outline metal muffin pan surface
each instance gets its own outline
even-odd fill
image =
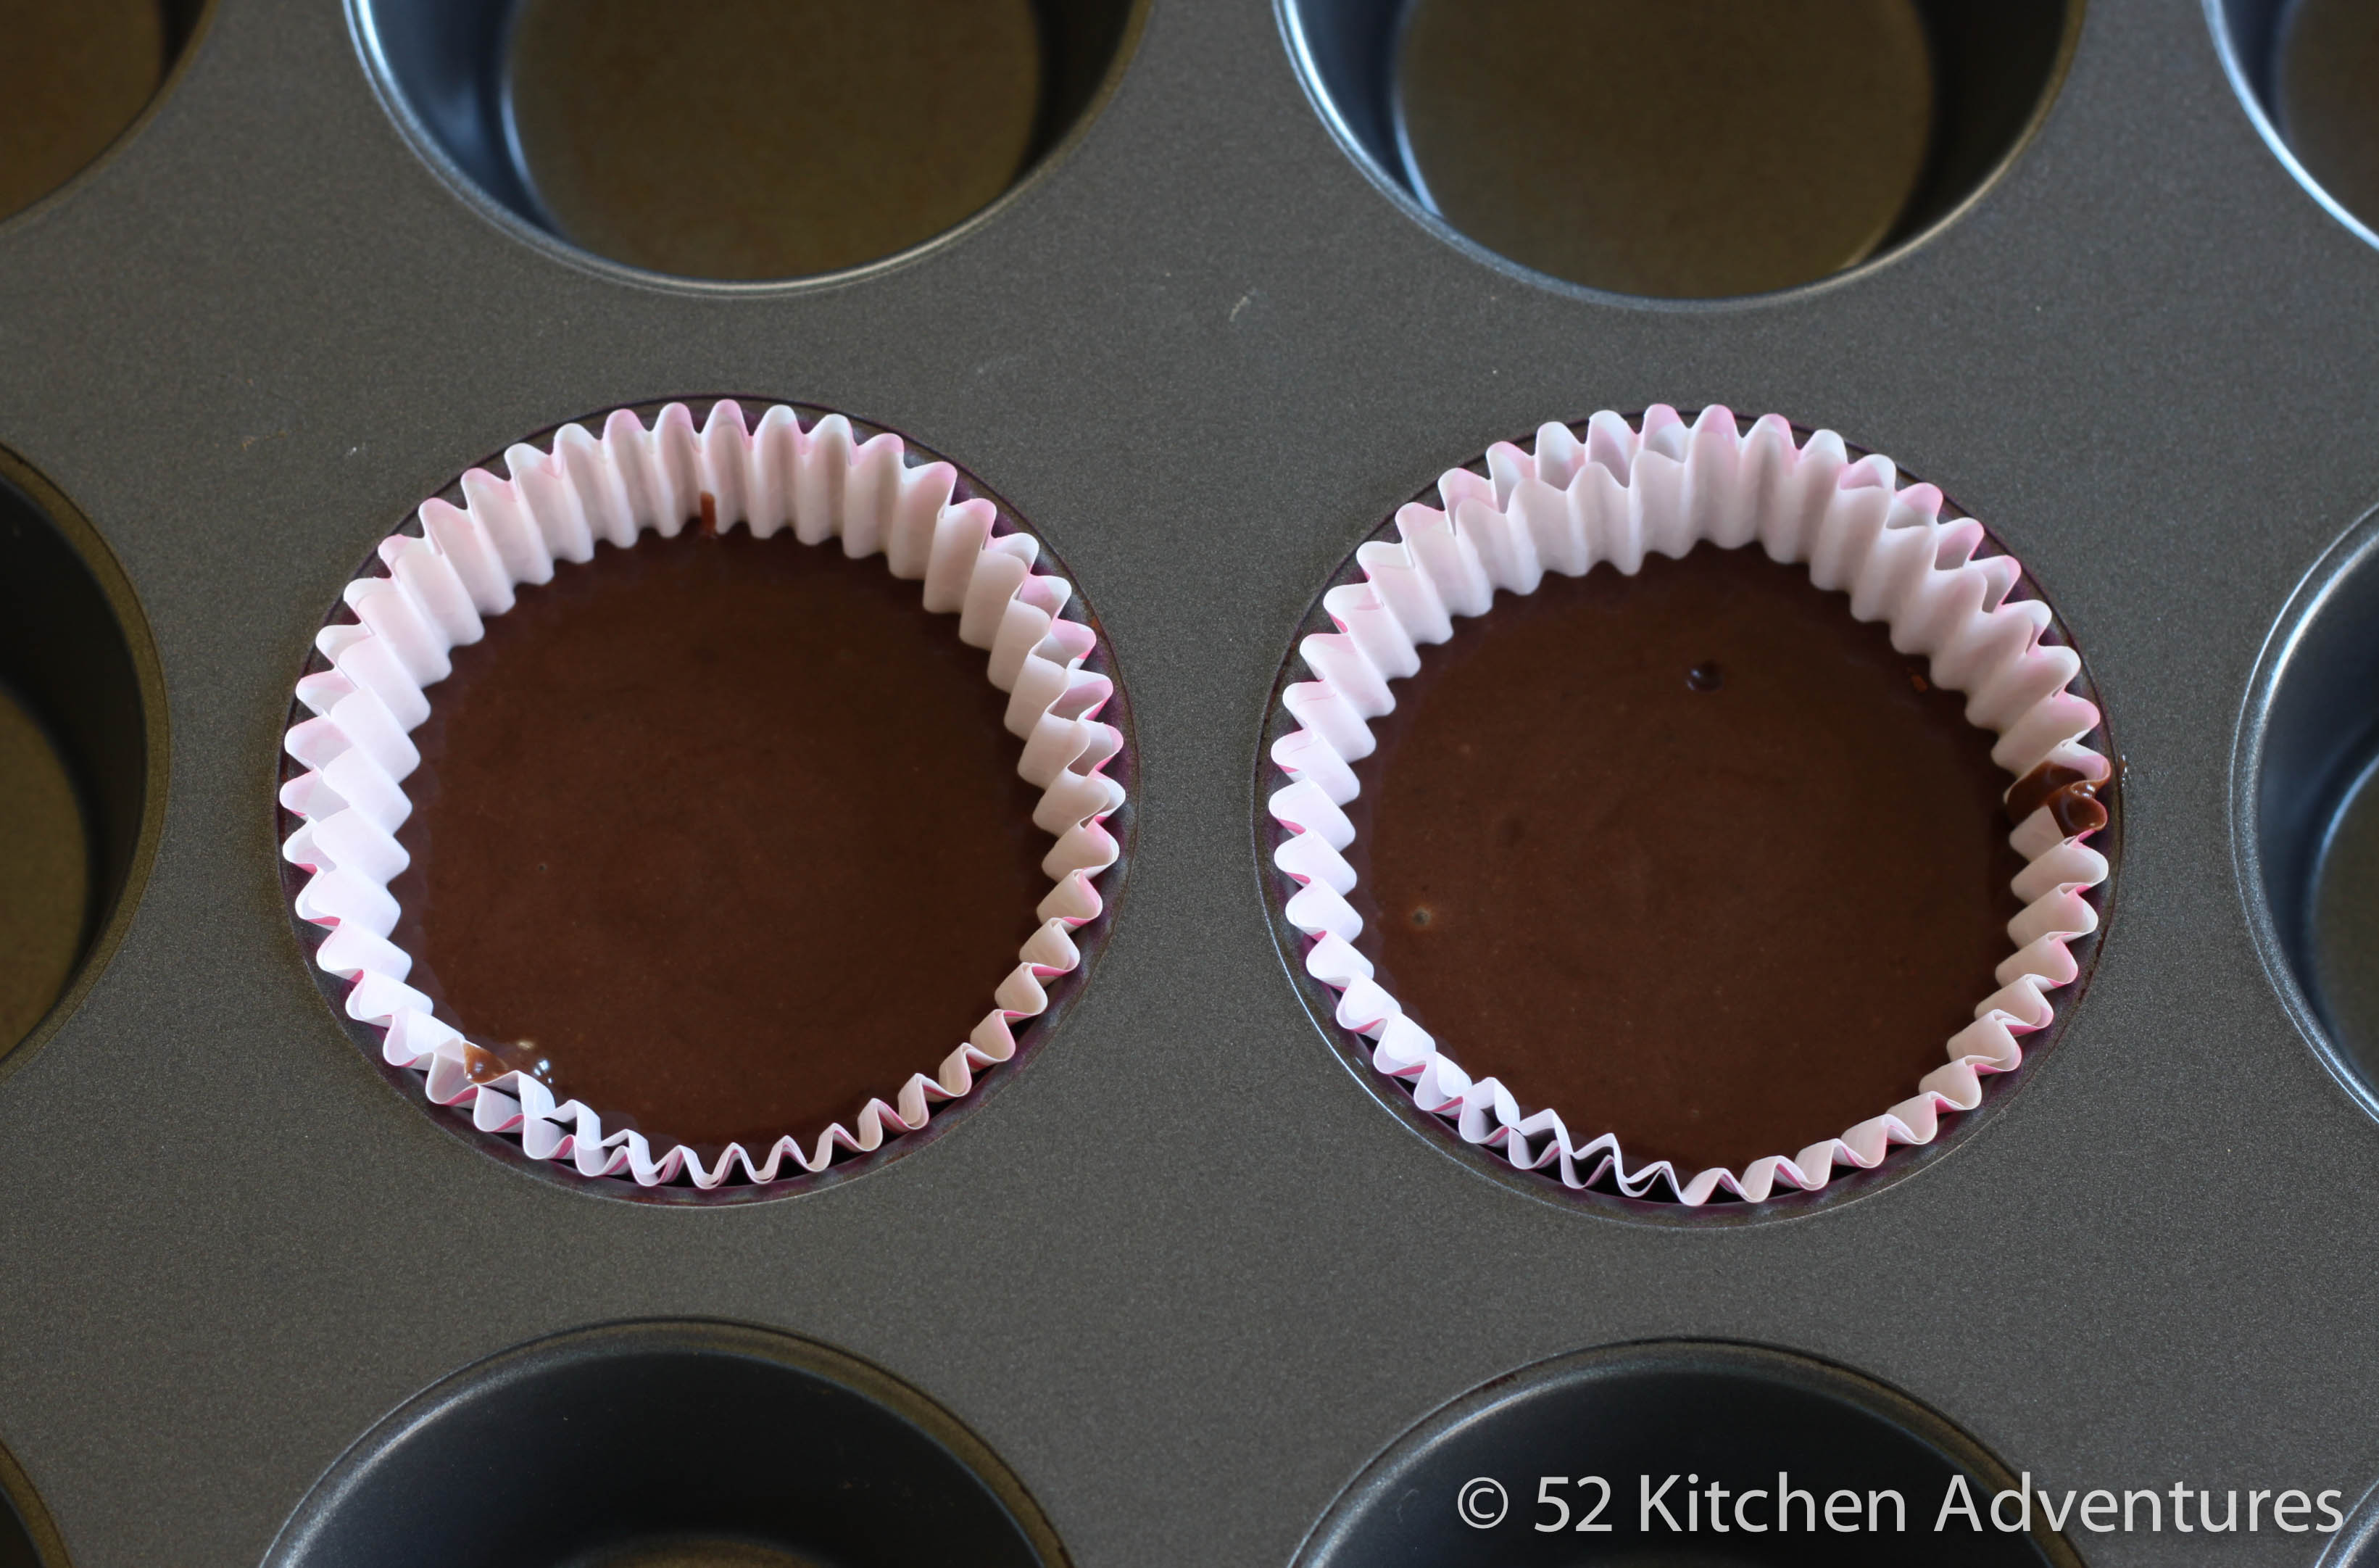
[[[1117,90],[1074,143],[981,221],[863,274],[729,294],[578,265],[460,199],[390,118],[328,0],[220,0],[148,121],[61,195],[0,224],[0,443],[66,498],[123,568],[154,642],[167,709],[162,829],[145,887],[82,997],[0,1066],[0,1436],[75,1568],[253,1568],[350,1444],[443,1378],[527,1342],[621,1320],[701,1319],[791,1333],[883,1369],[972,1434],[1014,1475],[1080,1568],[1288,1562],[1365,1466],[1450,1400],[1547,1358],[1642,1340],[1745,1341],[1840,1366],[1939,1414],[2005,1467],[2050,1489],[2336,1489],[2347,1512],[2379,1474],[2379,1126],[2311,1049],[2259,962],[2233,854],[2230,764],[2259,654],[2297,583],[2379,496],[2379,254],[2311,199],[2263,145],[2191,0],[2093,0],[2055,103],[2018,159],[1955,221],[1854,275],[1756,300],[1655,305],[1535,282],[1449,242],[1380,192],[1314,113],[1265,0],[1154,0]],[[1268,930],[1252,795],[1271,688],[1299,618],[1348,549],[1439,472],[1548,421],[1658,404],[1777,412],[1891,457],[1955,495],[2025,563],[2084,650],[2126,767],[2122,868],[2089,994],[1999,1114],[1907,1179],[1788,1222],[1731,1226],[1627,1224],[1486,1180],[1381,1110],[1308,1018]],[[1104,958],[1060,1025],[997,1096],[913,1155],[790,1200],[709,1208],[602,1202],[465,1148],[387,1084],[316,990],[283,901],[272,798],[289,693],[322,611],[371,544],[480,454],[594,409],[728,392],[835,408],[905,433],[983,477],[1046,538],[1098,609],[1136,724],[1135,861]],[[2067,1535],[2090,1565],[2315,1563],[2333,1538],[2271,1530]]]
[[[1803,11],[1765,39],[1746,28],[1731,57],[1723,40],[1705,36],[1712,13],[1682,9],[1629,30],[1624,6],[1573,13],[1608,60],[1633,59],[1606,89],[1620,116],[1658,118],[1671,73],[1711,83],[1714,97],[1740,105],[1752,57],[1764,55],[1769,83],[1803,82],[1802,116],[1835,133],[1829,145],[1876,162],[1801,184],[1750,173],[1751,157],[1716,175],[1731,197],[1648,206],[1655,179],[1621,195],[1561,166],[1587,160],[1558,146],[1543,148],[1524,180],[1435,191],[1415,137],[1454,156],[1451,171],[1468,184],[1484,172],[1461,150],[1503,114],[1587,141],[1607,122],[1549,103],[1570,65],[1557,49],[1542,52],[1551,68],[1504,60],[1467,79],[1461,71],[1416,81],[1407,66],[1465,12],[1422,0],[1279,0],[1284,32],[1319,112],[1390,198],[1411,205],[1438,233],[1494,257],[1500,235],[1520,243],[1540,267],[1583,286],[1613,287],[1612,278],[1670,274],[1651,294],[1691,297],[1733,293],[1714,281],[1752,277],[1793,283],[1890,253],[1954,217],[2024,143],[2056,94],[2083,10],[2080,0],[2011,0],[1985,11],[1953,1]],[[1516,191],[1529,187],[1606,212],[1638,211],[1657,237],[1625,244],[1513,207]],[[1721,135],[1665,124],[1623,161],[1655,160],[1667,182],[1700,163],[1729,161]],[[1854,199],[1898,214],[1863,239],[1819,187],[1860,180],[1884,185]],[[1559,24],[1561,7],[1505,4],[1502,29],[1484,24],[1502,47]],[[1895,164],[1891,114],[1859,121],[1845,99],[1899,102],[1919,139],[1908,162]],[[1829,27],[1866,44],[1866,77],[1827,62],[1842,40]],[[1779,124],[1767,156],[1780,165],[1801,147],[1792,122]],[[1851,243],[1856,255],[1804,271],[1831,239]],[[1494,234],[1465,234],[1463,213],[1490,217]],[[1916,70],[1894,74],[1892,63],[1916,54]],[[1731,211],[1742,219],[1731,235],[1718,226]],[[1424,110],[1433,135],[1415,127],[1414,110]],[[1489,108],[1497,81],[1509,103]],[[1895,166],[1907,188],[1890,189]]]
[[[1062,1550],[1014,1477],[944,1412],[881,1372],[799,1340],[733,1324],[626,1323],[545,1339],[462,1371],[392,1414],[334,1466],[274,1545],[272,1568],[368,1563],[391,1568],[501,1568],[533,1561],[805,1566],[815,1562],[971,1562],[991,1568],[1050,1568]],[[654,1442],[669,1432],[702,1434],[699,1442]]]

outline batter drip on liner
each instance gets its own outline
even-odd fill
[[[2061,834],[2068,838],[2095,832],[2104,827],[2110,818],[2098,795],[2105,783],[2076,768],[2052,761],[2038,764],[2010,788],[2005,800],[2009,821],[2019,824],[2046,805]]]
[[[1526,1104],[1555,1108],[1580,1138],[1616,1132],[1636,1164],[1667,1158],[1686,1173],[1805,1147],[1909,1095],[1996,983],[2022,860],[2009,844],[1991,734],[1964,721],[1964,697],[1932,685],[1922,662],[1894,652],[1887,627],[1854,621],[1846,595],[1817,589],[1804,569],[1702,545],[1680,561],[1651,555],[1634,577],[1603,569],[1508,597],[1423,656],[1357,771],[1354,900],[1381,983],[1477,1078],[1498,1077]]]
[[[838,546],[688,530],[558,567],[453,658],[416,740],[424,762],[405,785],[416,807],[398,836],[413,862],[390,887],[403,911],[392,939],[416,959],[409,980],[481,1049],[474,1077],[525,1070],[659,1144],[762,1149],[787,1132],[808,1140],[917,1071],[929,1072],[974,1026],[1035,921],[1049,839],[1030,820],[1041,792],[1017,776],[1019,746],[1001,723],[1008,698],[984,679],[984,657],[877,560],[851,561]]]

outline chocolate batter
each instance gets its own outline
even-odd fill
[[[2079,770],[2046,760],[2022,777],[2007,792],[2005,805],[2009,821],[2020,825],[2035,812],[2046,805],[2059,830],[2068,838],[2095,832],[2106,826],[2109,815],[2097,795],[2105,786]]]
[[[1866,258],[1892,228],[1915,187],[1929,143],[1935,93],[1924,28],[1911,0],[1801,0],[1787,6],[1703,0],[1417,0],[1407,23],[1397,64],[1397,115],[1411,169],[1440,213],[1457,228],[1513,260],[1577,283],[1643,296],[1707,297],[1777,289],[1824,276]]]
[[[1041,42],[1031,0],[719,0],[658,10],[645,0],[527,0],[514,24],[507,68],[509,110],[525,171],[557,227],[580,245],[622,261],[669,273],[724,279],[786,278],[857,266],[910,247],[959,223],[997,197],[1019,175],[1032,145],[1043,94]]]
[[[1050,885],[1038,866],[1051,841],[1029,822],[1038,793],[1015,775],[1020,744],[1002,726],[1007,699],[984,677],[985,655],[958,642],[955,618],[926,613],[917,586],[828,545],[688,531],[560,567],[551,585],[527,588],[430,693],[433,717],[414,736],[425,761],[406,787],[417,806],[400,836],[414,862],[392,887],[405,912],[392,938],[417,959],[410,980],[486,1053],[481,1077],[520,1067],[656,1141],[712,1151],[737,1140],[756,1154],[786,1132],[805,1140],[939,1064],[987,1012]]]
[[[1885,627],[1854,621],[1846,599],[1757,551],[1700,547],[1681,561],[1652,556],[1632,579],[1605,567],[1499,601],[1399,683],[1355,806],[1361,943],[1393,995],[1474,1077],[1498,1076],[1529,1110],[1552,1106],[1577,1138],[1617,1132],[1632,1165],[1667,1158],[1686,1173],[1797,1151],[1908,1098],[1995,983],[2017,901],[1991,735],[1964,722],[1962,697],[1930,686],[1923,663],[1893,652]]]
[[[0,218],[30,204],[64,183],[100,154],[139,114],[162,80],[166,62],[165,21],[158,0],[0,0]]]

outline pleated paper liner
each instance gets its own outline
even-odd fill
[[[2053,619],[2044,601],[2016,596],[2023,570],[2009,555],[1976,553],[1987,535],[1974,519],[1942,516],[1942,496],[1931,485],[1902,486],[1889,458],[1857,457],[1830,431],[1796,442],[1793,426],[1772,414],[1744,428],[1726,408],[1706,408],[1689,428],[1670,407],[1654,406],[1636,429],[1616,414],[1598,414],[1582,428],[1543,426],[1531,451],[1500,443],[1487,453],[1486,475],[1452,469],[1439,482],[1442,508],[1412,503],[1396,515],[1400,542],[1375,541],[1356,552],[1364,581],[1330,589],[1322,603],[1337,630],[1304,638],[1298,650],[1311,679],[1284,686],[1285,726],[1271,758],[1286,779],[1267,808],[1284,832],[1274,859],[1296,889],[1285,905],[1306,971],[1334,993],[1335,1024],[1359,1039],[1367,1061],[1463,1140],[1576,1189],[1594,1187],[1697,1206],[1722,1196],[1758,1203],[1782,1189],[1821,1190],[1838,1169],[1873,1170],[1895,1146],[1932,1143],[1950,1117],[1981,1105],[1985,1078],[2021,1067],[2023,1038],[2052,1023],[2051,994],[2081,975],[2072,946],[2099,924],[2090,895],[2109,875],[2107,858],[2087,841],[2107,820],[2094,796],[2113,774],[2108,759],[2085,742],[2101,723],[2096,706],[2072,689],[2083,671],[2073,649],[2043,638]],[[1580,1138],[1568,1128],[1596,1108],[1543,1104],[1526,1083],[1473,1076],[1459,1065],[1463,1019],[1431,1019],[1443,1042],[1407,1015],[1355,944],[1363,922],[1353,902],[1356,764],[1375,749],[1371,723],[1395,708],[1395,682],[1419,670],[1422,648],[1449,639],[1455,618],[1491,614],[1494,593],[1534,594],[1548,573],[1636,573],[1650,552],[1678,558],[1703,542],[1805,566],[1816,587],[1845,592],[1854,619],[1885,623],[1900,654],[1927,658],[1934,683],[1965,696],[1965,718],[1996,736],[1989,753],[2026,810],[2009,840],[2024,863],[2012,887],[2021,904],[1991,990],[1908,1096],[1821,1140],[1727,1167],[1679,1171],[1665,1160],[1631,1163],[1620,1131]]]
[[[1030,533],[999,531],[990,500],[958,496],[959,474],[948,462],[911,463],[902,439],[887,431],[862,440],[839,414],[803,423],[790,406],[771,406],[748,428],[737,404],[720,401],[698,429],[684,404],[664,406],[648,428],[628,409],[610,414],[597,435],[575,424],[561,428],[548,451],[518,444],[504,454],[509,478],[475,469],[460,481],[461,507],[433,498],[420,508],[420,532],[391,535],[376,552],[386,573],[357,576],[342,596],[352,616],[319,634],[322,667],[300,680],[285,750],[305,770],[284,785],[280,802],[298,820],[283,850],[305,878],[294,899],[296,915],[326,931],[314,958],[325,975],[344,985],[345,1013],[378,1034],[385,1061],[417,1074],[428,1100],[584,1176],[626,1176],[638,1184],[763,1185],[811,1174],[926,1127],[936,1105],[971,1094],[981,1076],[1016,1055],[1018,1031],[1050,1007],[1050,986],[1082,962],[1075,933],[1103,911],[1097,880],[1121,852],[1105,821],[1124,803],[1123,787],[1107,774],[1123,737],[1097,716],[1115,693],[1110,677],[1086,665],[1098,641],[1091,626],[1066,616],[1071,584],[1036,569],[1041,550]],[[880,556],[892,577],[919,584],[925,610],[955,617],[956,638],[985,654],[984,678],[1007,698],[1004,725],[1020,744],[1016,772],[1040,793],[1032,822],[1051,838],[1036,928],[965,1039],[916,1049],[937,1067],[885,1083],[859,1112],[803,1142],[789,1133],[758,1149],[732,1142],[708,1159],[682,1141],[658,1148],[612,1107],[562,1099],[530,1072],[502,1070],[407,979],[414,959],[390,940],[401,912],[388,885],[408,863],[395,835],[412,808],[404,785],[421,759],[409,735],[429,718],[454,647],[479,640],[488,619],[512,609],[517,587],[549,581],[557,563],[592,561],[598,540],[631,549],[647,533],[671,538],[691,525],[767,537],[788,530],[803,549],[835,543],[852,559]]]

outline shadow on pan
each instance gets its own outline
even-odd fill
[[[0,451],[0,1057],[71,1004],[79,974],[94,974],[127,922],[156,839],[164,779],[162,683],[139,610],[105,547],[64,496],[27,466]]]
[[[949,1415],[893,1377],[826,1347],[770,1332],[710,1321],[645,1321],[578,1331],[507,1351],[448,1378],[384,1417],[340,1458],[304,1501],[265,1559],[265,1568],[925,1568],[961,1562],[979,1568],[1064,1568],[1067,1559],[1047,1522],[1007,1466]]]
[[[638,0],[350,0],[356,34],[391,104],[437,162],[499,211],[571,246],[647,271],[720,281],[780,280],[846,271],[906,251],[966,221],[1031,174],[1093,113],[1127,58],[1144,0],[721,0],[670,12],[667,28]]]
[[[2020,1478],[1943,1417],[1866,1377],[1784,1352],[1733,1344],[1674,1342],[1618,1346],[1558,1357],[1491,1381],[1427,1417],[1370,1465],[1325,1514],[1295,1560],[1296,1568],[1895,1568],[1920,1560],[1934,1568],[2081,1568],[2073,1549],[2034,1513],[2029,1529],[2007,1508],[2012,1530],[1930,1527],[1961,1481],[1980,1514]]]
[[[1810,282],[1893,250],[1949,219],[1994,178],[2045,115],[2078,33],[2081,0],[2011,0],[1986,8],[1949,0],[1823,0],[1789,8],[1685,0],[1648,8],[1632,0],[1279,0],[1285,31],[1317,104],[1348,148],[1385,186],[1487,249],[1538,271],[1599,289],[1647,296],[1712,297],[1761,293]]]
[[[2379,513],[2374,511],[2337,541],[2299,585],[2264,645],[2241,718],[2233,763],[2233,834],[2250,924],[2282,1002],[2326,1067],[2368,1112],[2379,1116]]]
[[[0,0],[0,220],[33,204],[92,163],[139,118],[196,33],[205,0]]]

